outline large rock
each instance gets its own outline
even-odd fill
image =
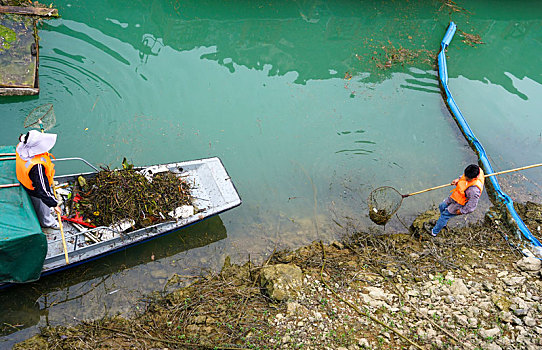
[[[525,317],[523,320],[523,321],[526,326],[533,327],[537,325],[537,323],[535,319],[531,317]]]
[[[526,277],[522,276],[514,276],[510,277],[506,277],[501,280],[506,284],[506,285],[511,287],[516,286],[520,286],[524,284],[526,280]]]
[[[497,327],[490,329],[481,329],[480,331],[480,335],[485,339],[489,338],[493,338],[501,334],[501,330]]]
[[[462,326],[468,326],[468,320],[467,316],[463,315],[459,312],[455,312],[454,315],[455,318],[458,324]]]
[[[528,309],[524,308],[516,308],[518,309],[514,309],[513,311],[516,316],[523,317],[527,315],[528,313]]]
[[[509,311],[510,305],[511,305],[511,301],[506,298],[505,296],[496,294],[494,294],[490,297],[492,301],[498,309],[505,312]]]
[[[304,306],[299,304],[299,303],[292,301],[290,301],[286,303],[287,310],[287,314],[290,315],[297,315],[305,317],[308,313],[309,315],[309,310]]]
[[[527,257],[525,257],[520,260],[516,263],[517,267],[523,271],[534,272],[539,271],[542,267],[542,261],[535,257],[531,256]]]
[[[301,270],[298,266],[291,264],[279,264],[262,267],[260,274],[260,285],[270,297],[278,301],[284,301],[292,299],[295,299],[302,288],[303,284],[303,275]]]
[[[470,293],[468,289],[461,278],[458,279],[454,280],[452,284],[449,289],[455,295],[461,295],[468,296]]]
[[[374,299],[377,300],[388,301],[390,298],[391,297],[380,288],[376,287],[372,287],[368,286],[369,287],[363,287],[369,292],[369,296]]]
[[[362,299],[364,304],[376,309],[383,307],[387,309],[388,309],[392,308],[383,300],[379,299],[375,299],[374,297],[377,297],[374,293],[372,297],[368,294],[361,294]]]

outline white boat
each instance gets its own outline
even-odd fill
[[[64,233],[69,264],[66,262],[65,253],[60,230],[46,230],[47,248],[40,277],[78,265],[152,239],[193,224],[241,205],[241,199],[231,179],[219,158],[211,158],[175,163],[163,164],[146,167],[134,168],[149,177],[158,172],[169,171],[182,178],[190,184],[190,194],[192,198],[192,205],[197,209],[196,213],[188,208],[179,208],[167,215],[170,220],[128,232],[123,232],[127,228],[131,227],[130,223],[121,222],[116,225],[89,228],[63,220]],[[72,184],[81,176],[88,180],[95,176],[98,169],[81,158],[64,158],[56,161],[79,159],[93,167],[96,171],[80,174],[55,176],[55,181],[61,184]],[[8,284],[23,281],[3,280],[0,284],[0,289]],[[0,271],[0,277],[10,271]],[[2,209],[2,201],[0,201],[0,209]],[[2,222],[0,222],[0,230],[2,230]],[[3,264],[0,260],[0,270]]]

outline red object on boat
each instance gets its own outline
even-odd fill
[[[73,222],[87,227],[93,228],[97,227],[94,225],[84,221],[83,217],[80,215],[78,211],[76,211],[76,213],[75,217],[71,217],[61,216],[62,220]],[[75,198],[77,198],[76,196],[74,199],[75,202]]]

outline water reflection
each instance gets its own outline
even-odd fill
[[[64,50],[57,48],[53,48],[54,55],[41,54],[40,59],[40,65],[42,68],[42,78],[50,76],[57,86],[63,86],[66,91],[71,95],[75,95],[74,89],[83,90],[87,95],[96,88],[101,91],[108,90],[113,92],[118,98],[122,98],[117,87],[104,76],[99,74],[95,71],[87,58],[78,51],[79,54],[68,53]],[[131,64],[121,54],[83,32],[69,28],[66,24],[62,24],[55,27],[55,32],[63,35],[66,40],[75,41],[82,41],[101,51],[108,55],[117,62],[126,65]]]
[[[272,65],[268,76],[283,75],[293,71],[299,74],[295,82],[303,84],[312,79],[328,79],[334,77],[330,70],[340,72],[372,72],[371,81],[380,81],[388,77],[392,72],[378,70],[370,57],[383,54],[382,47],[392,40],[398,45],[416,49],[437,34],[426,30],[423,37],[419,37],[426,20],[408,16],[414,12],[430,18],[447,16],[431,1],[424,1],[413,4],[398,3],[388,6],[380,1],[374,1],[370,4],[350,2],[333,3],[318,1],[225,2],[213,1],[163,1],[144,2],[140,1],[94,2],[92,7],[81,11],[80,4],[60,5],[63,17],[89,25],[106,35],[130,45],[138,52],[143,62],[147,64],[148,56],[158,55],[162,46],[167,46],[179,51],[189,51],[203,47],[216,47],[216,52],[204,55],[200,58],[215,61],[233,71],[232,64],[244,66],[250,69],[263,70],[265,65]],[[86,35],[62,26],[54,29],[73,37],[78,37],[99,49],[128,64],[127,60],[111,47],[107,47]],[[402,27],[412,35],[390,30],[390,20],[393,28]],[[44,30],[50,28],[45,23]],[[101,13],[108,13],[107,17]]]
[[[165,46],[164,45],[161,38],[156,39],[153,35],[149,34],[144,34],[142,38],[142,44],[147,49],[139,51],[139,56],[142,63],[147,63],[149,56],[157,56],[160,52],[161,48]]]
[[[0,304],[3,310],[0,314],[0,335],[5,336],[23,329],[35,326],[41,321],[41,325],[57,324],[67,310],[73,314],[67,319],[83,319],[91,317],[100,317],[91,310],[82,310],[81,307],[90,307],[90,303],[95,304],[107,314],[109,307],[116,297],[127,293],[126,287],[132,288],[130,278],[137,278],[138,283],[150,285],[153,291],[157,284],[163,287],[168,277],[177,272],[195,267],[191,262],[189,251],[193,249],[203,247],[227,238],[226,228],[218,215],[197,224],[145,243],[83,265],[45,277],[34,283],[14,286],[0,291]],[[142,288],[129,293],[126,304],[133,307],[142,294],[151,291]],[[171,261],[180,262],[172,267]],[[179,254],[185,252],[184,256]]]
[[[542,76],[535,73],[542,62],[542,58],[539,53],[542,48],[540,37],[541,20],[531,20],[515,21],[500,19],[502,20],[482,20],[474,22],[473,26],[484,42],[475,49],[467,49],[466,44],[461,42],[461,34],[457,33],[451,44],[455,50],[461,50],[461,55],[451,53],[448,64],[448,73],[450,79],[462,76],[472,80],[499,85],[508,91],[524,100],[529,99],[526,94],[517,89],[512,78],[507,73],[519,79],[529,78],[542,85]],[[516,15],[510,14],[510,19]]]
[[[263,71],[265,65],[271,65],[269,76],[298,72],[295,82],[303,84],[312,79],[328,79],[333,77],[332,71],[357,73],[370,72],[367,82],[379,82],[388,78],[393,71],[405,69],[399,65],[391,69],[378,69],[375,64],[385,53],[384,47],[389,45],[414,50],[425,48],[436,54],[442,34],[449,20],[455,21],[464,32],[480,34],[485,44],[450,57],[449,77],[454,78],[460,74],[474,80],[489,81],[501,85],[510,92],[525,98],[502,73],[502,67],[518,78],[529,77],[542,84],[542,77],[533,73],[540,60],[539,20],[513,20],[517,15],[503,11],[498,20],[488,19],[483,10],[475,11],[479,4],[471,3],[465,5],[466,11],[453,12],[435,1],[400,2],[373,1],[369,3],[341,3],[314,1],[229,2],[211,1],[159,1],[144,2],[139,1],[94,2],[92,7],[81,10],[82,4],[59,5],[63,17],[91,26],[105,35],[130,45],[138,51],[142,63],[147,63],[149,57],[158,55],[162,47],[167,46],[179,51],[188,51],[203,47],[215,47],[217,52],[201,55],[202,59],[212,60],[234,72],[233,64]],[[128,66],[131,62],[114,48],[66,25],[60,25],[53,30],[84,41]],[[425,69],[429,67],[421,57],[410,64]],[[532,58],[533,65],[514,64],[524,59],[525,55]],[[453,44],[466,48],[458,34]],[[482,69],[488,62],[498,69],[492,70]],[[504,8],[507,4],[497,4],[494,12]],[[103,16],[102,13],[115,14],[115,18]],[[498,48],[491,44],[497,40],[501,40]],[[49,24],[45,23],[43,29],[49,30]],[[525,49],[533,45],[537,48]]]
[[[416,69],[410,69],[410,75],[413,77],[405,79],[405,84],[401,84],[401,88],[414,90],[429,93],[441,94],[440,87],[436,73],[432,72],[426,72]]]

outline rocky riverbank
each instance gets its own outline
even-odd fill
[[[41,334],[17,345],[16,349],[76,348],[80,349],[121,348],[148,349],[152,348],[273,349],[536,349],[542,348],[542,284],[540,259],[526,257],[505,238],[511,232],[496,215],[488,215],[483,224],[446,230],[435,239],[424,232],[423,223],[435,213],[427,212],[415,221],[410,234],[386,234],[382,231],[359,232],[353,227],[346,228],[347,233],[343,239],[327,245],[317,242],[294,251],[274,252],[265,263],[255,267],[250,261],[241,266],[231,265],[227,259],[221,272],[202,276],[186,286],[187,281],[177,275],[169,280],[168,287],[177,286],[173,293],[158,292],[148,297],[146,309],[130,318],[114,317],[82,322],[74,327],[49,327],[41,329]]]

